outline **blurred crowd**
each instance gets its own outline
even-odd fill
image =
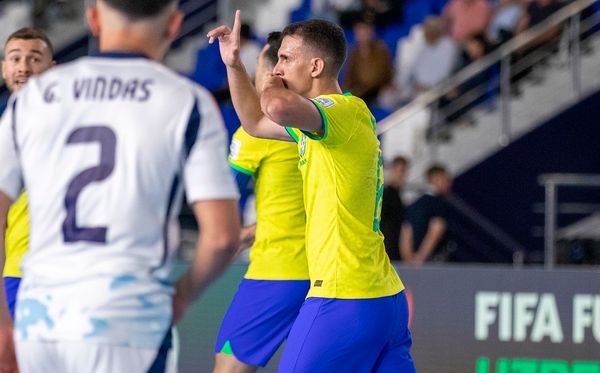
[[[71,20],[81,16],[80,8],[81,2],[73,0],[33,0],[19,1],[9,0],[0,2],[0,16],[4,22],[20,22],[28,26],[33,25],[38,28],[45,29],[49,26],[49,20]]]
[[[313,0],[307,3],[310,12],[299,15],[331,19],[344,27],[349,44],[348,56],[341,78],[343,89],[364,99],[371,108],[375,116],[379,120],[419,95],[445,81],[458,71],[481,58],[516,35],[540,23],[568,2],[559,0]],[[446,123],[465,122],[472,125],[472,119],[464,114],[487,99],[485,92],[466,103],[457,103],[457,98],[483,85],[499,76],[499,69],[493,66],[457,87],[440,100],[439,105]],[[218,58],[218,50],[214,44],[201,49],[198,53],[196,68],[191,73],[191,78],[209,88],[223,106],[226,120],[229,100],[225,71]],[[257,57],[263,36],[255,34],[249,22],[244,27],[242,50],[244,60],[251,66]],[[558,40],[561,29],[556,27],[516,54],[513,59],[515,63],[524,58],[540,44],[549,45]],[[513,76],[513,83],[527,75],[530,70],[526,69]],[[511,89],[514,95],[521,93],[515,83]],[[236,127],[238,123],[232,123],[231,128]]]

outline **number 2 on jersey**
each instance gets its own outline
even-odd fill
[[[67,145],[91,143],[98,143],[100,146],[100,164],[86,169],[82,171],[73,178],[69,184],[65,198],[64,203],[66,210],[66,216],[62,226],[63,236],[64,242],[69,243],[83,241],[87,242],[106,243],[107,227],[82,227],[77,225],[76,214],[76,209],[78,197],[85,187],[94,182],[99,182],[108,178],[113,171],[115,162],[116,140],[116,135],[111,129],[105,126],[89,126],[75,129],[69,136],[67,140]]]

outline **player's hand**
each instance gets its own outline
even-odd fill
[[[250,247],[254,244],[255,238],[256,229],[256,225],[255,224],[250,226],[244,227],[242,228],[240,234],[240,252]]]
[[[8,326],[0,328],[0,373],[18,373],[18,369],[17,364],[14,344],[13,333],[13,326]]]
[[[219,26],[208,32],[207,36],[209,39],[209,44],[212,44],[215,40],[219,40],[219,47],[222,59],[226,66],[234,68],[239,68],[243,67],[240,57],[240,33],[241,27],[240,10],[236,10],[233,27],[234,28],[230,29],[224,25]]]
[[[287,88],[282,78],[271,73],[269,73],[269,75],[265,78],[262,89],[264,91],[271,88]]]

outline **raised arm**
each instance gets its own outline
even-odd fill
[[[238,9],[235,15],[233,29],[229,29],[226,25],[222,25],[210,31],[207,35],[209,39],[209,43],[213,43],[215,39],[218,39],[222,60],[226,66],[229,85],[232,100],[234,107],[244,129],[252,136],[257,137],[291,141],[291,138],[285,129],[265,116],[261,109],[260,100],[258,93],[252,83],[240,58],[240,31],[241,27],[240,12]]]
[[[292,127],[311,132],[320,132],[323,128],[323,123],[320,112],[314,104],[308,99],[297,94],[286,88],[281,78],[272,74],[265,82],[260,100],[262,111],[271,121],[282,126]]]

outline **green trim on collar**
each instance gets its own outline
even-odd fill
[[[294,141],[294,142],[298,143],[299,139],[298,135],[293,131],[293,128],[288,127],[284,127],[286,131]]]

